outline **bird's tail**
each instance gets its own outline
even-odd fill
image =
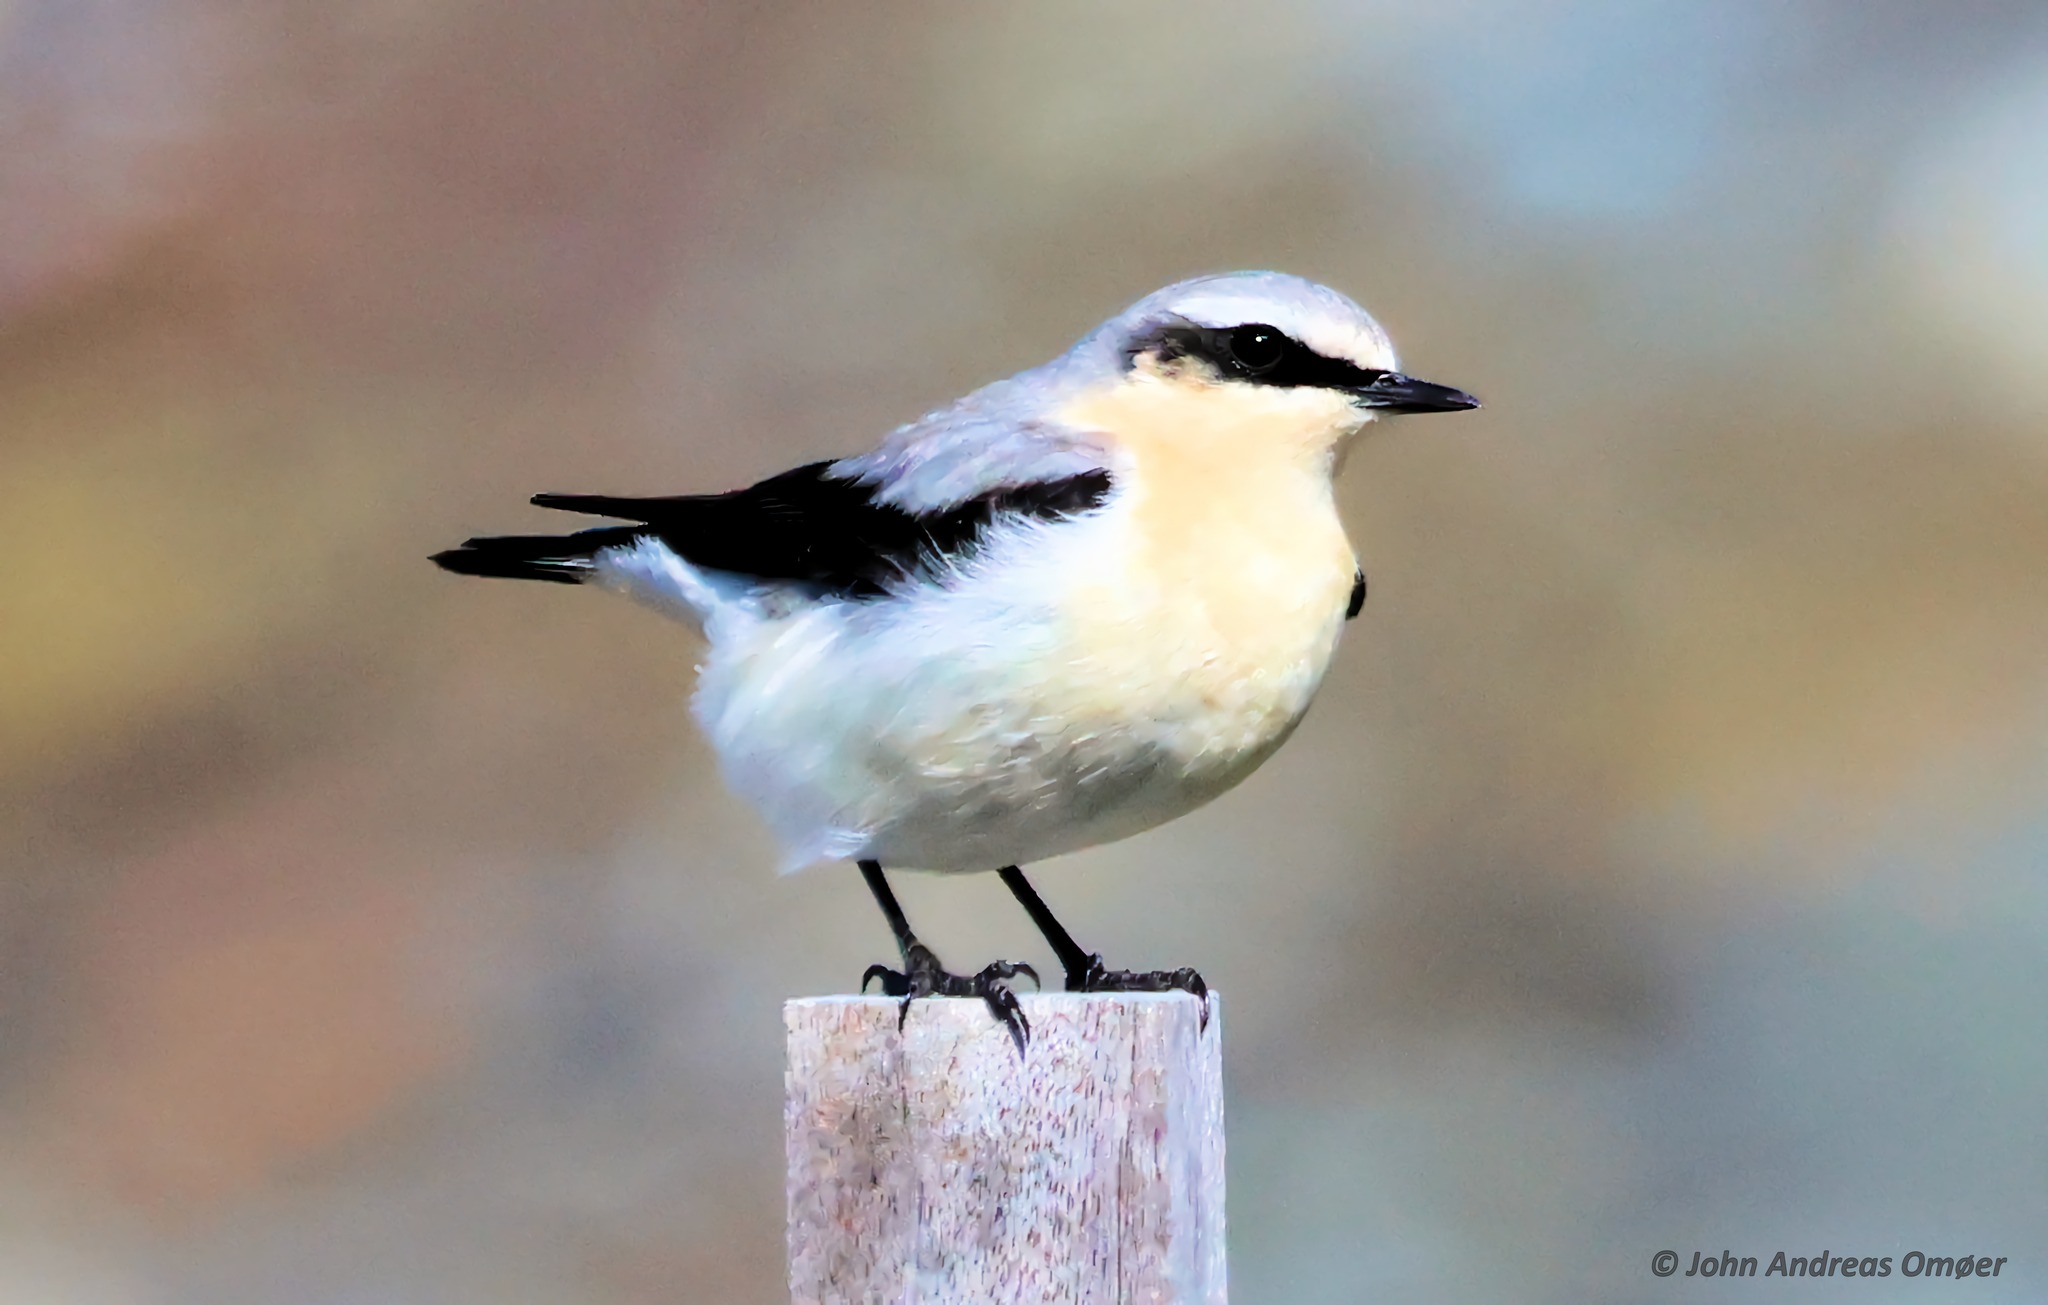
[[[444,569],[459,574],[581,584],[594,577],[596,554],[605,549],[632,545],[645,528],[628,526],[590,529],[566,535],[472,537],[459,547],[432,555],[431,560]]]

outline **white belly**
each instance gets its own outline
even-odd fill
[[[1336,645],[1353,571],[1333,510],[1316,555],[1247,558],[1239,546],[1221,584],[1159,570],[1132,541],[1133,515],[1116,511],[1005,535],[948,586],[876,602],[811,605],[781,615],[733,613],[714,622],[697,708],[733,786],[759,806],[786,844],[785,869],[827,858],[870,857],[892,867],[945,871],[994,870],[1121,838],[1178,817],[1229,789],[1256,768],[1292,732],[1320,682]]]

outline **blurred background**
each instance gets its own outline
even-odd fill
[[[550,528],[528,493],[709,491],[865,445],[937,402],[1046,357],[1155,285],[1205,270],[1272,266],[1332,282],[1382,317],[1415,373],[1478,392],[1484,412],[1385,428],[1353,456],[1341,492],[1372,595],[1296,741],[1240,790],[1166,830],[1033,870],[1082,939],[1129,966],[1198,964],[1229,999],[1232,1278],[1242,1302],[1766,1300],[1772,1286],[1650,1278],[1655,1250],[2011,1256],[1973,1300],[2048,1300],[2048,11],[2035,0],[1532,0],[1472,3],[581,6],[569,0],[0,0],[0,1300],[12,1305],[625,1305],[782,1300],[780,1000],[847,988],[889,940],[855,875],[829,867],[778,880],[766,832],[721,786],[687,716],[693,637],[596,593],[457,580],[423,560],[470,533]],[[919,928],[950,959],[1051,959],[997,884],[906,880]],[[1945,1289],[1894,1277],[1805,1295],[1931,1301]]]

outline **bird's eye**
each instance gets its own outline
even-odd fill
[[[1230,332],[1227,343],[1230,354],[1241,367],[1255,375],[1268,372],[1279,365],[1285,355],[1288,342],[1287,337],[1274,326],[1254,323],[1237,327]]]

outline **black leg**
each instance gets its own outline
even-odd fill
[[[1107,969],[1100,954],[1085,952],[1059,922],[1016,865],[999,870],[999,878],[1008,887],[1055,952],[1065,972],[1066,991],[1085,992],[1132,991],[1187,991],[1203,1001],[1203,1024],[1207,1024],[1206,983],[1193,968],[1139,972]]]
[[[886,879],[882,868],[878,861],[862,860],[858,864],[868,888],[883,912],[899,948],[907,959],[910,948],[916,945],[915,935],[910,928],[906,916]]]
[[[917,939],[878,862],[864,859],[858,865],[897,942],[904,966],[900,972],[876,963],[863,974],[862,990],[878,978],[885,995],[903,998],[899,1013],[899,1031],[907,1017],[911,1000],[927,996],[977,997],[983,1000],[998,1023],[1008,1031],[1021,1056],[1029,1036],[1029,1024],[1006,981],[1022,974],[1038,983],[1037,973],[1028,965],[997,960],[972,976],[957,976],[947,972],[935,954]]]

